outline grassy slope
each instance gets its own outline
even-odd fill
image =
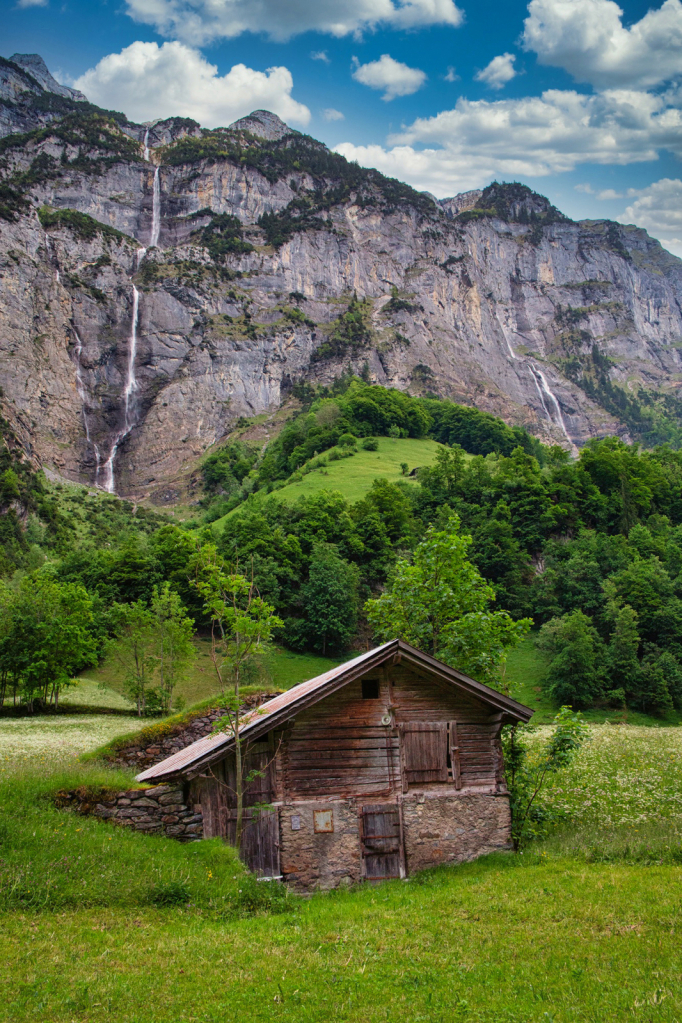
[[[314,496],[324,490],[339,490],[351,504],[363,498],[376,478],[385,478],[392,482],[414,482],[414,478],[402,476],[400,464],[406,462],[410,470],[432,464],[440,445],[429,439],[394,439],[382,437],[378,440],[378,450],[374,452],[360,450],[354,455],[328,464],[307,474],[299,481],[273,491],[273,496],[285,502],[292,503],[302,497]],[[267,496],[263,490],[247,500],[248,507],[257,507]],[[212,528],[220,528],[227,518],[246,506],[243,504],[214,522]]]
[[[285,915],[226,921],[182,909],[87,910],[6,917],[0,932],[0,953],[7,967],[0,979],[4,1016],[8,1021],[48,1020],[54,1022],[119,1020],[129,1023],[236,1023],[240,1021],[341,1021],[368,1023],[390,1019],[412,1023],[571,1023],[578,1020],[611,1023],[624,1020],[679,1022],[682,1003],[682,959],[678,937],[680,866],[588,865],[565,861],[520,866],[500,856],[457,868],[437,871],[421,883],[390,882],[379,888],[312,898]]]
[[[275,646],[261,660],[258,684],[267,689],[285,689],[327,671],[341,661],[310,654],[300,654]],[[210,639],[203,637],[195,637],[197,656],[186,677],[178,686],[176,694],[181,697],[185,705],[192,705],[216,695],[218,691],[210,655]],[[120,666],[113,657],[108,657],[96,669],[87,669],[86,679],[108,687],[103,692],[103,706],[111,703],[106,694],[111,692],[117,696],[123,691]],[[80,685],[70,691],[69,698],[75,702],[80,702],[78,698],[81,689]],[[95,700],[97,690],[88,685],[85,690]]]

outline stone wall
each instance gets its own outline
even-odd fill
[[[359,833],[358,807],[354,799],[288,804],[280,807],[280,867],[284,880],[293,890],[302,891],[333,888],[358,882],[361,877],[361,855]],[[324,810],[332,808],[334,833],[324,834],[315,833],[313,815],[315,810]]]
[[[423,793],[408,796],[403,802],[403,826],[406,862],[408,875],[439,864],[463,862],[491,852],[511,849],[511,815],[508,794],[494,794],[431,795]]]
[[[156,764],[212,732],[215,724],[225,718],[225,710],[221,708],[210,708],[202,715],[194,717],[186,722],[171,726],[167,733],[163,734],[163,725],[152,725],[142,729],[139,737],[134,737],[129,744],[117,750],[107,759],[113,764],[141,771]],[[241,708],[242,713],[274,697],[278,693],[260,693],[246,699]],[[158,730],[159,735],[152,734]]]
[[[182,786],[161,785],[149,788],[141,788],[116,792],[101,790],[97,792],[85,789],[59,793],[56,799],[57,806],[71,808],[82,814],[92,815],[130,829],[149,834],[160,834],[184,842],[195,841],[203,838],[203,825],[201,805],[187,805]]]
[[[466,861],[491,852],[511,849],[511,816],[508,794],[452,794],[413,792],[403,799],[403,830],[407,876],[429,867]],[[280,808],[280,867],[285,882],[294,890],[303,892],[318,889],[328,889],[359,882],[362,872],[359,816],[365,799],[349,799],[286,804]],[[314,810],[333,809],[334,832],[327,834],[314,833]]]

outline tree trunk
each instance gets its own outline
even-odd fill
[[[241,744],[239,732],[239,716],[238,693],[237,691],[237,708],[235,714],[235,778],[237,805],[236,812],[236,847],[240,851],[242,838],[243,822],[243,769]]]

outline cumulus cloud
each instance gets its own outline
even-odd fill
[[[310,54],[311,59],[316,61],[320,61],[327,64],[331,62],[326,51],[322,50],[323,51],[312,51]]]
[[[353,57],[355,68],[352,77],[357,81],[372,88],[385,90],[381,100],[390,101],[397,97],[412,94],[422,87],[427,78],[426,74],[422,71],[395,60],[387,54],[383,54],[378,60],[362,65]]]
[[[180,39],[193,45],[201,45],[220,38],[234,38],[246,32],[266,33],[274,40],[283,41],[303,32],[316,31],[339,37],[362,33],[379,27],[405,29],[442,24],[456,26],[462,22],[462,13],[452,0],[297,0],[291,3],[280,0],[126,0],[128,13],[137,21],[154,26],[161,34]]]
[[[456,81],[460,80],[460,76],[456,72],[456,68],[453,66],[448,66],[447,72],[444,76],[444,80],[452,83]]]
[[[333,108],[328,108],[323,111],[323,116],[325,120],[330,121],[338,121],[346,119],[343,113]]]
[[[485,83],[494,89],[501,89],[504,85],[515,77],[517,73],[514,67],[515,55],[507,53],[494,57],[487,67],[480,71],[475,75],[475,79]]]
[[[627,28],[622,24],[623,10],[612,0],[531,0],[524,26],[523,42],[526,48],[535,52],[540,63],[563,68],[577,80],[588,82],[599,88],[628,86],[645,88],[671,80],[682,74],[682,3],[678,0],[666,0],[658,10],[651,10],[640,20]]]
[[[682,257],[682,180],[663,178],[644,189],[636,191],[637,199],[615,219],[625,224],[634,224],[645,229],[668,249],[677,255]]]
[[[153,42],[138,41],[116,53],[107,56],[73,83],[93,102],[109,108],[121,109],[134,120],[143,121],[175,115],[192,117],[205,127],[225,125],[259,108],[271,110],[286,121],[306,125],[311,117],[308,108],[292,98],[293,78],[287,67],[273,67],[262,73],[237,63],[227,74],[220,76],[216,66],[211,64],[197,51],[178,42],[167,42],[160,46]]]
[[[571,170],[581,163],[622,164],[655,160],[661,148],[682,156],[682,112],[666,105],[664,98],[645,93],[617,90],[589,96],[573,91],[550,90],[540,96],[514,100],[472,101],[461,98],[453,109],[429,118],[421,118],[389,140],[390,149],[379,146],[359,147],[347,142],[336,148],[347,157],[407,181],[419,189],[426,189],[441,197],[484,184],[495,177],[514,178],[544,176]]]
[[[576,191],[591,195],[601,201],[618,199],[624,197],[625,193],[610,189],[596,190],[588,183],[582,183],[574,186]]]

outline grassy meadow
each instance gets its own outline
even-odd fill
[[[682,945],[680,941],[682,873],[682,730],[673,726],[591,721],[589,739],[570,767],[550,781],[545,801],[564,812],[565,822],[520,855],[498,854],[455,867],[445,867],[399,882],[301,898],[248,876],[230,848],[215,840],[187,845],[126,831],[54,806],[54,792],[82,785],[108,790],[129,786],[133,775],[78,762],[78,756],[141,724],[127,713],[113,665],[106,663],[69,692],[62,709],[79,711],[45,717],[0,719],[0,955],[6,967],[0,974],[0,1019],[13,1023],[185,1023],[272,1021],[366,1023],[390,1019],[410,1023],[615,1023],[680,1023],[682,1019]],[[515,696],[537,707],[540,726],[531,733],[531,746],[545,738],[553,711],[539,690],[544,663],[529,639],[509,659],[507,674]],[[275,649],[268,655],[267,680],[282,689],[324,670],[336,662]],[[200,670],[187,686],[188,703],[214,692]]]
[[[378,437],[378,451],[369,451],[359,448],[353,456],[330,462],[307,473],[304,465],[300,471],[304,473],[301,479],[272,491],[276,499],[292,504],[302,497],[313,496],[325,490],[340,491],[349,503],[361,500],[370,490],[375,479],[381,478],[393,483],[401,482],[414,483],[416,479],[402,475],[401,464],[406,463],[410,473],[413,469],[432,464],[441,445],[430,439],[409,439]],[[265,491],[259,491],[245,502],[212,523],[212,529],[219,530],[228,517],[247,508],[255,509],[268,496]]]
[[[341,661],[306,653],[296,653],[274,644],[259,660],[257,676],[254,680],[262,689],[285,689],[323,673]],[[180,699],[182,706],[189,706],[217,695],[218,689],[210,654],[211,647],[210,638],[196,635],[194,642],[196,657],[186,676],[177,686],[175,696]],[[98,702],[97,694],[101,694],[101,706],[110,706],[113,700],[122,701],[123,706],[132,706],[125,698],[121,667],[113,657],[108,657],[96,668],[89,668],[77,686],[70,690],[68,699],[80,704],[80,693],[84,693],[87,699]],[[355,655],[351,652],[343,660]]]

